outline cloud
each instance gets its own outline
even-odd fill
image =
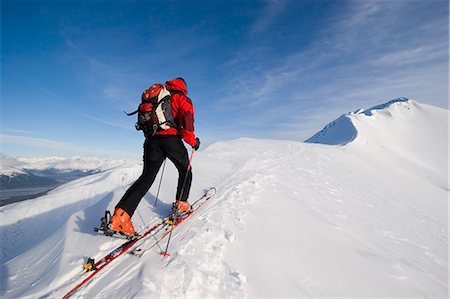
[[[47,139],[33,137],[29,137],[12,135],[8,135],[0,134],[0,142],[5,143],[19,145],[24,145],[32,147],[41,147],[57,149],[68,150],[78,150],[82,148],[70,144],[58,141]]]
[[[83,117],[94,121],[100,123],[110,126],[127,130],[135,131],[134,127],[133,127],[129,125],[122,125],[116,122],[114,122],[106,120],[93,116],[82,113],[78,113],[79,115]]]
[[[109,155],[121,157],[129,157],[131,156],[129,152],[113,150],[109,149],[95,147],[81,146],[77,145],[54,140],[34,137],[30,137],[11,135],[0,134],[0,144],[12,144],[12,145],[25,147],[29,149],[38,148],[42,148],[55,150],[59,152],[58,155],[62,152],[68,153],[72,155],[77,154],[84,153],[82,154],[97,155],[104,156]]]
[[[289,4],[287,0],[267,0],[264,7],[260,11],[255,21],[250,29],[250,34],[253,35],[261,33],[267,30],[277,19],[285,10]]]
[[[430,62],[437,59],[445,59],[448,54],[448,49],[443,43],[438,45],[432,45],[422,46],[401,50],[394,52],[390,52],[378,58],[374,63],[379,66],[406,65],[418,63]]]
[[[24,164],[15,158],[7,156],[2,153],[0,153],[0,165],[2,168],[11,167],[19,167]]]
[[[1,130],[7,132],[15,133],[18,134],[22,134],[29,135],[33,134],[33,132],[26,130],[13,129],[7,128],[2,127]]]

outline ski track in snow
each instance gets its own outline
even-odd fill
[[[430,119],[443,119],[441,112],[415,102],[401,102],[399,107],[394,103],[355,117],[354,122],[359,134],[346,147],[285,141],[243,139],[217,143],[197,154],[193,166],[194,176],[191,197],[194,201],[207,187],[216,186],[218,193],[174,232],[170,247],[171,257],[163,258],[159,254],[166,244],[167,239],[140,258],[126,254],[114,261],[87,285],[74,294],[73,298],[226,297],[447,297],[448,243],[447,207],[448,181],[446,166],[435,162],[439,157],[427,157],[428,148],[436,145],[415,143],[416,150],[407,147],[415,140],[406,138],[401,142],[391,143],[397,138],[395,129],[385,137],[377,131],[388,132],[384,124],[390,127],[395,119],[409,117],[404,110],[415,113],[419,125]],[[5,298],[35,298],[60,297],[79,281],[83,263],[90,256],[99,259],[124,241],[97,235],[93,231],[105,209],[111,210],[132,182],[139,176],[142,165],[111,170],[66,184],[39,198],[0,208],[2,247],[1,282],[0,295]],[[168,163],[158,204],[154,206],[158,177],[133,217],[136,228],[142,228],[149,221],[155,223],[168,212],[175,193],[177,170]],[[419,137],[426,133],[430,139],[447,138],[440,132],[422,131],[411,127]],[[443,160],[442,152],[433,152]]]

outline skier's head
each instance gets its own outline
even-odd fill
[[[185,80],[181,77],[178,77],[174,80],[181,80],[185,85],[187,89],[187,84]]]
[[[177,78],[172,80],[167,81],[166,84],[166,88],[170,90],[175,90],[183,92],[186,96],[188,92],[187,89],[187,85],[184,79],[180,77]]]

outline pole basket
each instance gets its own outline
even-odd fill
[[[171,255],[169,253],[165,251],[161,251],[160,253],[163,257],[167,257]]]

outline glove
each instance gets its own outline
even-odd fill
[[[196,140],[196,144],[192,147],[196,152],[199,148],[200,146],[200,140],[197,136]]]

